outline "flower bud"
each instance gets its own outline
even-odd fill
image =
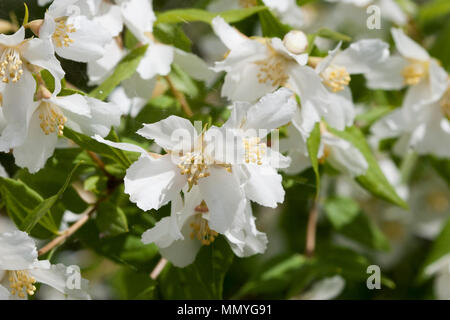
[[[39,32],[42,25],[43,25],[44,21],[43,19],[37,19],[39,20],[34,20],[25,25],[25,27],[30,29],[36,36],[39,36]]]
[[[292,53],[293,54],[300,54],[306,51],[306,50],[308,46],[308,41],[307,37],[304,32],[303,32],[299,30],[292,30],[286,34],[283,40],[284,45],[288,51]]]

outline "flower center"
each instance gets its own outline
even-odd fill
[[[9,271],[9,280],[12,296],[16,295],[20,298],[25,298],[25,294],[34,295],[36,288],[34,285],[37,281],[29,275],[27,271],[21,270],[23,271]]]
[[[74,40],[70,38],[70,33],[72,33],[76,32],[76,30],[73,26],[73,24],[67,24],[67,18],[58,18],[60,19],[55,19],[56,25],[55,31],[52,36],[56,46],[59,47],[64,47],[62,46],[68,47],[72,42],[73,44]]]
[[[22,61],[19,52],[12,48],[8,48],[4,50],[0,59],[0,77],[4,83],[9,83],[10,79],[14,83],[20,80],[22,73],[23,75]]]
[[[409,65],[404,68],[402,72],[404,79],[405,84],[410,85],[415,85],[419,83],[423,77],[425,77],[428,73],[429,64],[427,62],[412,60]]]
[[[281,86],[287,82],[288,78],[286,71],[287,65],[289,61],[286,57],[277,53],[270,45],[267,45],[269,52],[269,56],[265,59],[254,62],[255,64],[259,66],[259,72],[257,75],[258,81],[260,84],[269,82],[272,86],[277,87]]]
[[[248,8],[253,7],[257,5],[257,0],[239,0],[239,3],[240,7],[244,8]]]
[[[40,126],[44,133],[48,135],[57,131],[58,135],[62,135],[65,123],[66,123],[67,119],[63,114],[59,107],[51,103],[47,102],[42,102],[39,107],[39,118],[41,122]]]
[[[261,143],[261,139],[258,137],[252,137],[248,138],[243,139],[245,151],[245,162],[248,163],[256,163],[259,165],[263,164],[262,163],[262,157],[266,152],[267,146],[265,143]]]
[[[328,87],[334,92],[338,92],[344,90],[345,86],[349,85],[351,78],[345,67],[331,65],[325,69],[321,74],[322,79],[324,84]]]
[[[189,224],[192,230],[190,234],[191,239],[197,238],[204,245],[210,245],[218,237],[218,233],[210,228],[207,220],[203,218],[202,214],[209,211],[206,204],[203,200],[200,205],[195,208],[195,211],[199,213],[195,214],[194,221]]]
[[[440,102],[441,108],[443,115],[450,119],[450,86],[449,86],[443,97]]]
[[[205,160],[204,156],[200,153],[193,152],[189,152],[181,156],[178,166],[182,175],[186,175],[189,186],[191,189],[193,185],[197,185],[199,179],[210,176],[208,169],[208,165]]]
[[[449,207],[449,201],[445,193],[443,192],[435,192],[429,195],[428,194],[427,200],[426,198],[428,204],[434,212],[441,213],[442,213],[446,212]]]

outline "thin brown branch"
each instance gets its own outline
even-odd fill
[[[39,250],[38,253],[39,256],[43,255],[47,253],[64,242],[68,238],[81,228],[89,219],[91,215],[95,212],[100,202],[99,200],[96,204],[90,207],[82,214],[81,218],[72,225],[67,229],[61,233],[61,234]]]
[[[159,262],[157,264],[153,270],[150,275],[151,279],[156,280],[166,265],[168,261],[164,258],[161,258]]]
[[[87,153],[91,159],[95,162],[101,171],[109,178],[113,178],[113,177],[105,168],[105,166],[103,162],[98,156],[97,154],[91,151],[87,150]]]
[[[316,238],[316,233],[318,214],[318,210],[317,199],[316,199],[313,206],[310,211],[307,226],[306,244],[306,248],[305,252],[308,257],[309,257],[313,256],[315,250]]]
[[[172,92],[177,100],[180,104],[184,112],[186,113],[187,117],[192,117],[193,113],[187,101],[185,96],[182,92],[175,88],[175,87],[172,81],[169,76],[164,76]]]

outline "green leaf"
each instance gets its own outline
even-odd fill
[[[124,151],[109,146],[105,144],[99,142],[95,140],[90,137],[74,131],[66,126],[64,129],[64,136],[71,140],[82,148],[99,154],[100,155],[108,158],[116,162],[124,169],[127,169],[131,164],[131,162]]]
[[[67,177],[65,183],[58,192],[58,193],[42,201],[31,213],[27,215],[23,221],[20,229],[26,231],[24,232],[30,233],[35,226],[50,210],[58,200],[60,200],[63,194],[67,188],[69,184],[74,173],[77,169],[81,163],[77,163]]]
[[[179,25],[174,24],[160,23],[154,27],[153,33],[156,38],[163,43],[175,46],[175,47],[185,51],[190,52],[192,44],[190,40]]]
[[[404,200],[400,198],[395,189],[389,182],[381,170],[363,134],[357,127],[347,127],[345,131],[339,131],[329,127],[328,130],[335,135],[352,143],[362,154],[365,158],[368,164],[368,168],[365,174],[356,178],[356,181],[364,188],[374,195],[391,203],[399,206],[406,209],[408,206]]]
[[[122,268],[115,274],[112,282],[118,294],[120,299],[129,300],[152,300],[157,298],[157,282],[149,277],[148,273],[137,272],[131,268],[124,267],[126,268]]]
[[[212,19],[220,15],[226,22],[230,23],[234,23],[245,19],[261,11],[267,10],[266,6],[256,6],[250,8],[230,10],[215,13],[199,9],[181,9],[169,10],[164,12],[157,15],[157,20],[155,23],[156,25],[162,23],[184,23],[198,21],[209,23],[211,23]]]
[[[291,29],[291,27],[285,24],[281,23],[279,19],[275,17],[271,11],[267,10],[266,11],[262,11],[258,13],[263,35],[265,37],[277,37],[283,39],[286,33],[288,33]]]
[[[43,198],[34,190],[21,181],[7,178],[0,177],[0,193],[2,194],[2,198],[5,202],[8,214],[15,224],[20,228],[26,217],[32,213],[34,209],[38,207],[43,202]],[[48,238],[58,233],[58,228],[50,215],[43,217],[39,222],[39,229],[37,226],[31,235],[42,239]]]
[[[430,1],[424,5],[420,6],[419,14],[418,18],[421,24],[425,24],[431,21],[435,20],[444,16],[450,14],[450,2],[447,0],[433,0],[435,1]]]
[[[116,236],[125,233],[129,232],[127,218],[125,214],[121,208],[117,204],[110,202],[104,202],[99,205],[97,212],[97,217],[95,220],[100,231],[106,236]]]
[[[347,237],[371,248],[379,250],[389,250],[389,242],[384,235],[374,223],[367,218],[360,208],[357,202],[350,198],[340,197],[331,197],[326,200],[324,208],[328,219],[331,223],[335,230]]]
[[[320,123],[316,123],[316,124],[309,137],[308,136],[307,145],[308,152],[310,159],[312,168],[313,168],[316,178],[316,197],[318,196],[320,189],[320,182],[319,161],[317,157],[317,156],[320,146],[321,136],[320,127]]]
[[[184,268],[178,268],[171,266],[165,269],[161,274],[159,278],[161,282],[161,292],[164,299],[222,299],[222,292],[225,275],[229,268],[233,259],[233,254],[227,243],[221,236],[210,245],[202,247],[194,263]]]
[[[321,37],[330,39],[338,41],[342,41],[349,42],[352,40],[351,37],[348,36],[344,34],[331,30],[327,28],[321,28],[315,33],[316,35]]]
[[[123,81],[131,77],[134,73],[140,62],[140,61],[145,54],[147,49],[147,45],[145,45],[134,49],[121,60],[115,68],[113,74],[110,76],[101,84],[95,89],[89,93],[90,96],[98,99],[103,100]]]

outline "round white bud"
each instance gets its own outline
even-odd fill
[[[303,32],[299,30],[292,30],[286,34],[283,40],[284,45],[288,51],[292,53],[293,54],[300,54],[306,51],[306,50],[308,46],[308,41],[307,37],[304,32]]]

